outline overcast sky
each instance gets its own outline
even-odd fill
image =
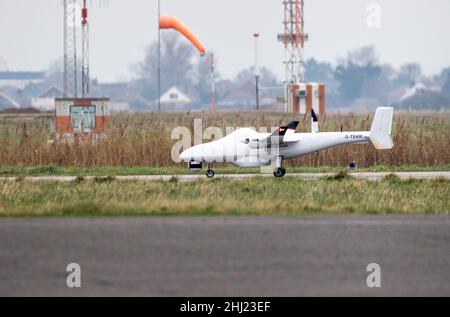
[[[349,50],[366,45],[375,45],[382,61],[397,66],[409,62],[419,62],[427,74],[435,73],[450,65],[450,0],[339,0],[305,0],[306,29],[311,39],[306,48],[306,56],[334,63]],[[282,29],[283,8],[279,0],[162,0],[162,12],[176,16],[186,24],[197,34],[208,50],[214,51],[218,55],[220,72],[227,77],[233,77],[238,70],[253,65],[253,32],[261,33],[261,64],[268,67],[281,77],[283,73],[282,61],[284,57],[282,45],[275,40]],[[90,13],[91,23],[91,73],[100,80],[108,82],[129,79],[133,75],[129,67],[143,58],[145,48],[157,38],[157,0],[92,0],[93,6]],[[6,60],[9,70],[42,70],[47,68],[50,62],[62,56],[63,41],[61,0],[0,0],[0,58]],[[367,23],[367,6],[372,3],[381,4],[381,28],[370,28]],[[108,5],[100,6],[99,2],[106,1]]]

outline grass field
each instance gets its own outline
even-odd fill
[[[277,127],[294,120],[301,120],[300,132],[309,132],[309,118],[292,114],[240,112],[211,114],[207,113],[119,114],[113,115],[107,139],[97,144],[49,144],[52,134],[52,115],[0,115],[0,177],[19,176],[80,176],[77,182],[69,183],[16,181],[0,181],[0,217],[44,216],[183,215],[280,215],[341,214],[450,214],[450,181],[402,181],[392,176],[377,183],[347,178],[337,180],[332,178],[309,182],[287,177],[286,179],[257,178],[238,181],[226,179],[204,180],[191,183],[178,182],[176,176],[190,173],[185,165],[173,162],[170,153],[175,140],[170,139],[174,127],[186,127],[192,130],[194,120],[201,118],[203,127],[220,127],[224,133],[227,127]],[[353,159],[360,168],[355,172],[446,171],[450,171],[450,113],[412,113],[396,113],[394,127],[395,149],[388,151],[377,151],[370,145],[345,146],[285,162],[289,173],[340,173]],[[369,130],[374,114],[332,114],[321,118],[321,131],[338,131],[342,128],[349,131]],[[163,175],[175,175],[172,182],[118,182],[113,176],[132,175]],[[219,165],[214,167],[218,174],[258,173],[260,169],[240,169]],[[112,176],[89,181],[83,180],[81,176]]]
[[[71,183],[49,182],[9,181],[0,182],[0,217],[73,216],[165,216],[184,215],[188,216],[247,215],[280,215],[284,216],[324,214],[328,215],[351,214],[450,214],[450,181],[445,180],[423,181],[417,180],[401,181],[395,176],[390,175],[378,182],[371,182],[347,178],[328,178],[310,182],[302,181],[294,178],[276,179],[259,177],[240,181],[221,179],[199,181],[191,183],[179,183],[175,177],[169,182],[117,181],[111,178],[88,181],[81,180]]]

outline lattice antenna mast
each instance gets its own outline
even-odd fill
[[[86,4],[86,0],[83,0],[82,17],[82,98],[87,98],[89,95],[90,83],[90,79],[89,50],[89,29],[88,14],[88,10]]]
[[[64,12],[64,53],[63,88],[65,97],[77,97],[77,71],[76,73],[77,65],[76,42],[76,0],[63,0]]]
[[[284,44],[286,57],[285,63],[286,71],[286,83],[297,83],[305,81],[305,72],[304,49],[305,42],[308,40],[308,36],[304,31],[304,0],[283,0],[284,12],[284,32],[278,36],[278,40]]]

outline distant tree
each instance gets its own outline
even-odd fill
[[[219,100],[226,97],[227,95],[235,89],[237,88],[235,83],[231,80],[227,79],[219,79],[216,83],[216,90],[217,96]]]
[[[442,88],[442,92],[449,94],[450,94],[450,70],[447,75],[447,79]]]
[[[334,77],[337,82],[337,94],[333,97],[337,99],[332,101],[333,105],[337,103],[341,106],[360,106],[367,109],[382,105],[388,105],[397,103],[405,88],[404,82],[408,82],[415,78],[419,79],[422,75],[420,66],[416,64],[409,64],[402,67],[400,73],[389,64],[380,64],[375,48],[371,46],[367,46],[352,51],[348,53],[345,59],[340,59],[334,71]]]
[[[166,32],[162,34],[161,45],[161,94],[172,86],[177,86],[182,89],[189,90],[192,85],[192,78],[194,69],[193,60],[195,52],[191,45],[186,42],[181,40],[178,34]],[[154,99],[158,98],[157,80],[158,68],[158,44],[155,42],[150,45],[146,51],[146,55],[143,61],[134,67],[134,71],[141,83],[146,84],[141,93],[147,99]]]
[[[334,79],[334,69],[330,63],[322,62],[318,62],[315,58],[311,58],[306,61],[305,67],[305,78],[307,82],[321,82],[326,84],[330,84]]]
[[[211,54],[207,54],[205,57],[199,58],[195,66],[194,80],[195,84],[194,88],[201,102],[205,103],[210,101],[211,97]],[[217,58],[215,58],[215,77],[216,83],[220,78],[220,74],[218,70],[217,64],[218,64]]]
[[[335,70],[335,78],[338,82],[339,86],[339,94],[340,102],[346,104],[351,104],[355,99],[359,98],[376,97],[376,92],[370,88],[376,83],[382,80],[383,68],[378,63],[374,47],[364,47],[362,48],[348,53],[347,59],[341,61]]]
[[[261,86],[266,87],[272,87],[282,85],[274,73],[265,67],[260,68],[260,82]],[[241,86],[248,82],[255,82],[255,67],[251,67],[242,70],[235,76],[234,81],[236,85]]]
[[[362,46],[364,47],[357,48],[349,51],[344,58],[339,58],[337,64],[342,65],[351,64],[362,67],[369,64],[378,64],[379,60],[378,55],[374,46]]]
[[[334,68],[330,63],[326,62],[320,62],[313,58],[307,60],[305,67],[305,78],[306,82],[313,82],[324,83],[326,87],[327,105],[329,107],[333,107],[338,106],[337,102],[338,92],[338,84],[335,78]]]
[[[275,98],[281,94],[282,88],[281,89],[282,84],[275,74],[272,71],[265,67],[260,68],[260,78],[259,82],[260,86],[260,97],[268,97]],[[238,89],[244,86],[252,87],[250,92],[256,96],[255,75],[255,71],[254,67],[250,67],[240,71],[233,80],[234,89]]]
[[[405,100],[401,104],[402,108],[408,109],[410,108],[414,110],[433,110],[450,109],[450,94],[443,93],[438,91],[424,90],[419,90],[415,95]]]
[[[401,66],[397,75],[396,81],[395,79],[396,84],[403,85],[413,86],[414,85],[421,80],[423,76],[422,69],[420,65],[416,63],[410,63]]]

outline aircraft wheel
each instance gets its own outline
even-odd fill
[[[281,178],[285,176],[286,172],[283,168],[277,168],[274,173],[274,176],[277,178]]]
[[[211,179],[215,176],[215,172],[213,170],[209,170],[206,172],[206,176]]]
[[[286,174],[286,170],[283,166],[282,170],[283,172],[283,176],[287,175]]]

